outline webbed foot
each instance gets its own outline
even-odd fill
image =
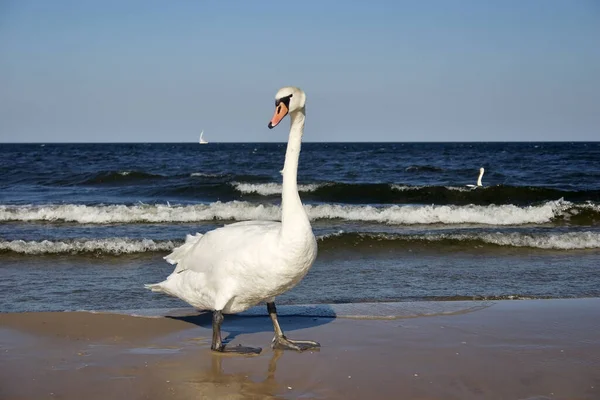
[[[320,348],[320,344],[318,342],[307,340],[294,340],[288,339],[284,335],[280,336],[275,336],[272,342],[272,349],[293,350],[301,352],[307,350],[316,350]]]

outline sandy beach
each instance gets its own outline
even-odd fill
[[[78,312],[0,314],[0,399],[266,399],[271,398],[368,399],[599,399],[600,392],[600,299],[500,301],[444,315],[376,319],[312,316],[282,316],[281,322],[290,338],[319,340],[322,345],[321,351],[301,353],[274,351],[269,348],[272,332],[268,318],[260,316],[229,316],[223,326],[232,346],[239,343],[264,347],[261,355],[248,357],[215,354],[210,351],[210,317],[206,315],[152,318],[113,314]]]

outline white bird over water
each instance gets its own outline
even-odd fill
[[[484,173],[484,169],[482,166],[480,169],[480,173],[477,181],[477,185],[469,184],[465,185],[468,187],[473,188],[484,186],[482,184],[482,178]]]
[[[275,114],[267,126],[271,129],[278,125],[286,115],[290,114],[291,124],[283,171],[282,206],[282,221],[247,221],[235,223],[202,234],[188,235],[184,244],[172,251],[165,259],[176,266],[173,272],[162,282],[145,286],[155,292],[162,292],[179,298],[199,309],[213,311],[212,321],[213,333],[211,349],[218,352],[260,353],[261,349],[240,346],[228,347],[221,340],[221,325],[225,314],[238,313],[265,301],[275,332],[272,348],[289,349],[300,351],[321,347],[319,342],[292,340],[285,336],[278,322],[274,298],[289,290],[298,284],[310,269],[317,256],[317,243],[308,218],[298,193],[297,182],[297,171],[305,120],[305,93],[297,87],[284,87],[278,91],[275,97]]]

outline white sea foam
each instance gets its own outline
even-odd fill
[[[600,212],[600,206],[592,204],[574,206],[571,202],[557,200],[534,206],[519,207],[514,205],[465,206],[447,205],[409,205],[375,206],[331,204],[305,205],[305,209],[311,220],[324,219],[339,219],[351,221],[401,225],[430,224],[470,224],[503,225],[540,224],[548,223],[558,217],[567,218],[585,208]],[[194,222],[216,220],[279,220],[281,216],[281,208],[275,205],[265,205],[241,201],[207,203],[205,204],[180,206],[172,205],[112,205],[90,206],[82,205],[0,206],[0,221],[60,221],[90,224],[125,223],[157,223]]]
[[[572,203],[561,201],[553,201],[537,206],[520,207],[512,205],[500,205],[478,206],[474,205],[460,206],[450,205],[438,206],[412,205],[400,206],[396,205],[384,207],[362,206],[332,205],[305,206],[312,219],[328,219],[337,218],[346,220],[408,225],[421,224],[476,224],[501,225],[541,224],[550,222],[570,207]]]
[[[433,242],[445,240],[472,241],[480,241],[484,243],[512,247],[527,247],[543,249],[571,250],[580,249],[589,249],[600,248],[600,233],[596,232],[587,231],[583,232],[553,233],[527,233],[513,232],[507,233],[501,232],[466,234],[436,234],[417,236],[410,236],[411,239],[420,239]]]
[[[140,223],[144,222],[157,223],[184,222],[196,222],[214,220],[251,220],[255,219],[264,220],[275,219],[280,215],[279,207],[258,205],[245,202],[234,201],[224,203],[218,202],[207,205],[170,206],[161,204],[151,205],[144,204],[134,205],[107,205],[97,206],[75,205],[18,206],[0,206],[0,221],[60,221],[90,224],[125,223]]]
[[[363,233],[358,235],[364,239],[412,241],[443,242],[447,240],[466,241],[473,241],[508,247],[526,247],[542,249],[561,250],[596,249],[600,248],[600,233],[587,231],[583,232],[553,233],[547,234],[501,233],[447,234],[405,235],[395,235],[371,233]],[[107,238],[103,239],[80,239],[56,241],[45,240],[41,241],[26,241],[22,240],[0,241],[0,252],[10,252],[27,255],[92,253],[97,254],[116,255],[151,252],[168,252],[182,244],[182,240],[155,241],[148,239]],[[342,231],[317,237],[320,243],[344,235]]]
[[[416,190],[424,188],[426,186],[411,186],[405,185],[391,184],[391,187],[393,190],[400,191]]]
[[[472,190],[474,189],[472,187],[462,186],[446,186],[444,187],[448,190],[463,192],[473,191]],[[483,187],[477,187],[478,189],[482,190],[486,187],[481,186]]]
[[[155,241],[147,239],[142,239],[138,240],[125,238],[107,238],[105,239],[51,241],[47,240],[39,241],[26,241],[22,240],[4,241],[0,241],[0,251],[8,251],[22,254],[35,255],[43,254],[80,253],[90,253],[113,254],[113,255],[159,251],[171,251],[178,243],[171,241]]]
[[[232,182],[231,184],[239,191],[246,194],[255,193],[264,196],[282,194],[282,184],[276,183],[254,183]],[[298,191],[303,192],[312,192],[323,186],[323,184],[299,184],[298,187]]]
[[[544,249],[572,250],[575,249],[591,249],[600,248],[600,233],[586,231],[588,232],[576,232],[545,234],[539,235],[516,233],[497,233],[481,234],[480,239],[485,242],[502,246],[523,247],[528,247]]]
[[[402,191],[417,190],[427,188],[427,186],[412,186],[404,185],[392,184],[391,187],[394,190],[398,191]],[[465,192],[473,190],[474,189],[464,186],[444,186],[445,189],[455,191]]]
[[[416,241],[441,242],[449,240],[458,241],[473,241],[502,246],[515,247],[527,247],[543,249],[568,250],[585,249],[593,249],[600,248],[600,233],[588,231],[580,232],[556,233],[530,233],[512,232],[506,233],[502,232],[472,233],[429,234],[419,235],[401,235],[381,233],[356,233],[340,231],[322,235],[318,237],[318,241],[324,241],[346,235],[355,235],[363,240],[388,241]]]

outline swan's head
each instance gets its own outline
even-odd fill
[[[277,93],[275,97],[275,112],[273,117],[267,126],[271,129],[279,124],[284,117],[289,113],[293,113],[304,109],[306,98],[305,93],[299,88],[290,86],[281,88]]]
[[[484,169],[482,166],[480,169],[480,174],[483,174],[484,173]]]

